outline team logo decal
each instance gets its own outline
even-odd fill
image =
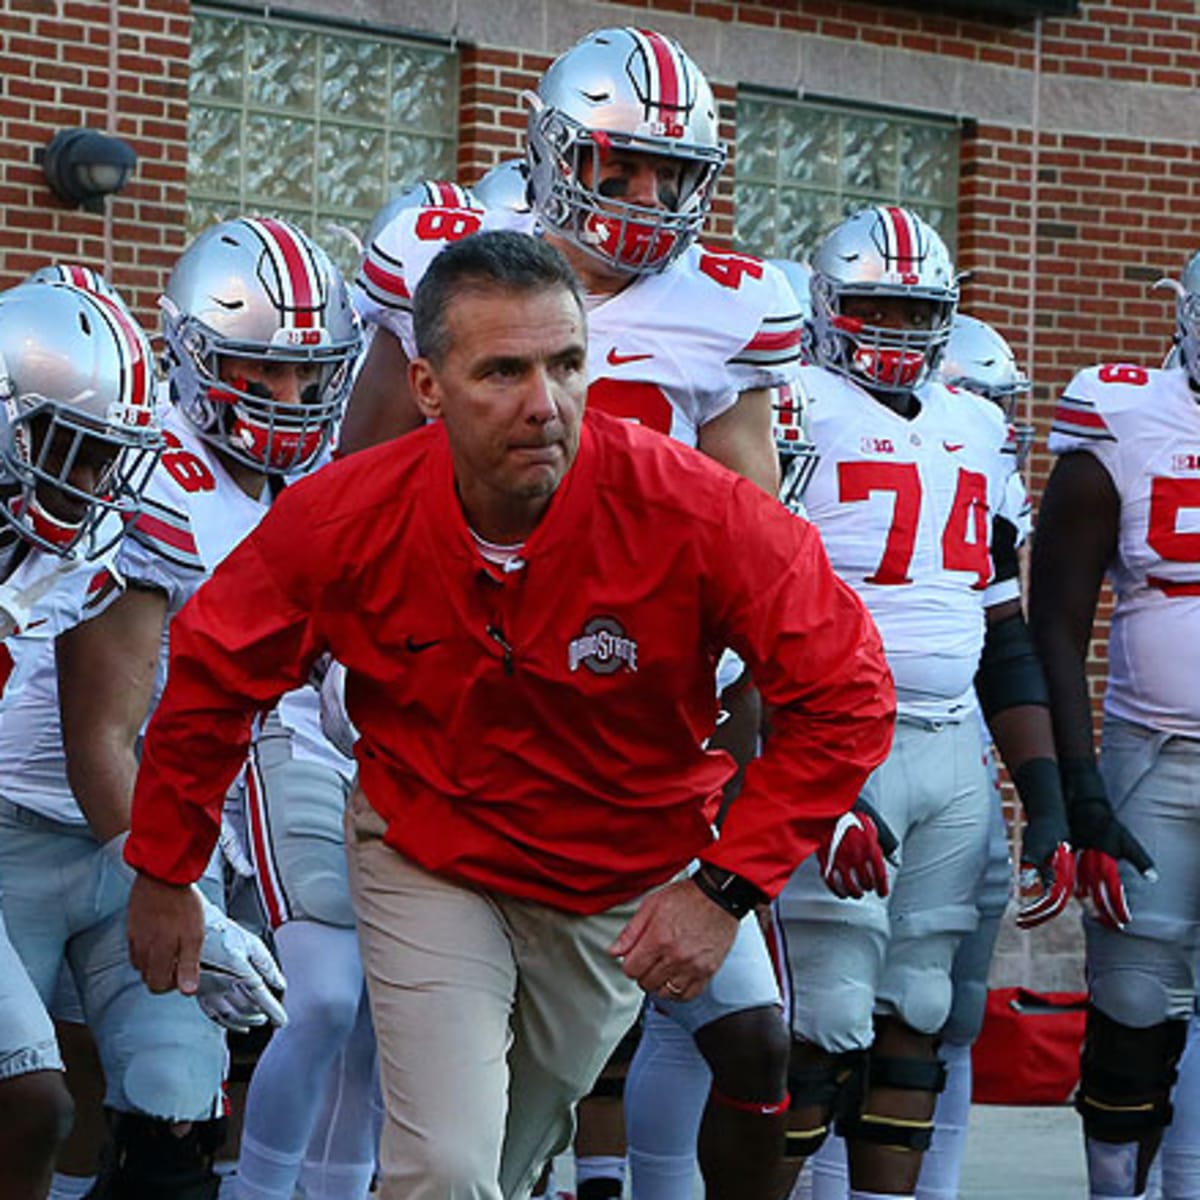
[[[574,673],[582,665],[597,675],[611,675],[625,666],[632,672],[637,672],[637,642],[628,636],[619,621],[610,616],[597,616],[587,621],[580,635],[569,642],[568,652],[569,670]]]

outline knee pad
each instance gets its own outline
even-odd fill
[[[929,1035],[937,1034],[945,1025],[952,1007],[952,986],[949,972],[932,962],[911,961],[890,967],[884,990],[880,997],[880,1005],[913,1030]]]
[[[1092,973],[1091,998],[1096,1009],[1112,1015],[1112,1019],[1131,1027],[1143,1028],[1163,1022],[1188,1022],[1194,1010],[1195,995],[1190,986],[1190,977],[1165,978],[1149,969],[1140,969],[1140,963],[1126,968],[1116,967]]]
[[[342,928],[354,928],[354,916],[346,868],[344,845],[314,837],[295,837],[288,835],[278,852],[293,917],[300,917]]]
[[[1169,1095],[1178,1075],[1177,1066],[1186,1044],[1188,1021],[1164,1021],[1146,1028],[1133,1028],[1112,1020],[1094,1006],[1089,1006],[1081,1064],[1081,1082],[1074,1101],[1088,1137],[1103,1142],[1129,1142],[1170,1125],[1173,1112]]]
[[[247,802],[254,807],[251,823],[270,830],[267,854],[271,862],[258,864],[261,888],[274,894],[274,904],[264,895],[267,912],[277,909],[283,918],[307,918],[329,925],[351,928],[355,924],[349,889],[342,823],[348,786],[338,773],[320,764],[280,754],[281,739],[274,739],[258,753],[255,784]]]
[[[849,1114],[838,1121],[838,1133],[847,1139],[887,1146],[897,1149],[923,1152],[928,1149],[932,1139],[934,1125],[932,1120],[909,1119],[859,1110]],[[924,1058],[880,1055],[874,1051],[870,1053],[867,1074],[869,1088],[880,1087],[938,1095],[944,1090],[946,1083],[946,1066],[938,1057]]]
[[[176,1136],[169,1122],[130,1112],[110,1112],[112,1140],[110,1159],[89,1196],[89,1200],[179,1200],[216,1200],[221,1182],[212,1169],[213,1157],[225,1140],[225,1119],[193,1122],[186,1135]]]
[[[814,1154],[824,1142],[832,1125],[861,1104],[865,1084],[867,1051],[851,1051],[829,1057],[827,1061],[812,1065],[798,1063],[795,1051],[787,1074],[791,1111],[817,1107],[826,1114],[822,1122],[807,1130],[788,1130],[786,1137],[786,1156],[795,1159],[807,1158]]]
[[[226,1051],[221,1045],[192,1047],[180,1037],[160,1044],[140,1046],[126,1062],[120,1079],[122,1100],[110,1095],[109,1103],[125,1103],[153,1120],[188,1121],[208,1116],[219,1110],[221,1082],[226,1062]],[[208,1026],[212,1023],[197,1010],[196,1016]]]

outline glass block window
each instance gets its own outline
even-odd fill
[[[379,206],[405,186],[426,177],[452,177],[455,170],[458,111],[458,58],[447,48],[286,19],[243,17],[195,8],[191,44],[188,173],[188,237],[214,221],[242,214],[280,216],[307,230],[345,269],[354,267],[358,256],[351,239],[328,228],[333,223],[362,236]]]
[[[953,251],[956,238],[959,149],[959,129],[956,121],[842,107],[832,104],[742,93],[738,97],[735,193],[735,242],[740,250],[768,257],[806,258],[822,236],[844,216],[871,203],[897,203],[912,208],[936,228]]]

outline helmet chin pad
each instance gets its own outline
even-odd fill
[[[853,352],[852,361],[853,369],[870,383],[898,389],[911,390],[920,384],[926,366],[926,355],[920,352],[873,348],[859,345]]]
[[[29,526],[41,541],[64,551],[70,548],[79,537],[82,527],[82,522],[68,522],[52,515],[36,497],[32,496],[26,503],[19,497],[14,498],[13,506],[19,515],[23,515]]]
[[[582,238],[613,262],[637,270],[653,269],[672,260],[679,236],[675,231],[661,228],[656,224],[648,224],[618,213],[611,216],[604,213],[593,213],[585,220]]]
[[[228,434],[230,441],[238,445],[247,456],[261,463],[270,471],[285,471],[310,463],[321,450],[326,438],[326,429],[320,425],[305,426],[290,428],[255,420],[242,413],[237,413],[233,419]]]

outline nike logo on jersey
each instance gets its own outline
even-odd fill
[[[434,639],[426,641],[418,641],[410,634],[405,641],[406,649],[411,653],[419,653],[432,647],[440,643],[441,639]]]
[[[943,446],[946,451],[953,453],[962,449],[964,444],[962,443],[954,443],[943,441]]]
[[[609,349],[607,357],[607,362],[614,367],[647,360],[652,358],[654,354],[648,353],[619,354],[615,347]]]

